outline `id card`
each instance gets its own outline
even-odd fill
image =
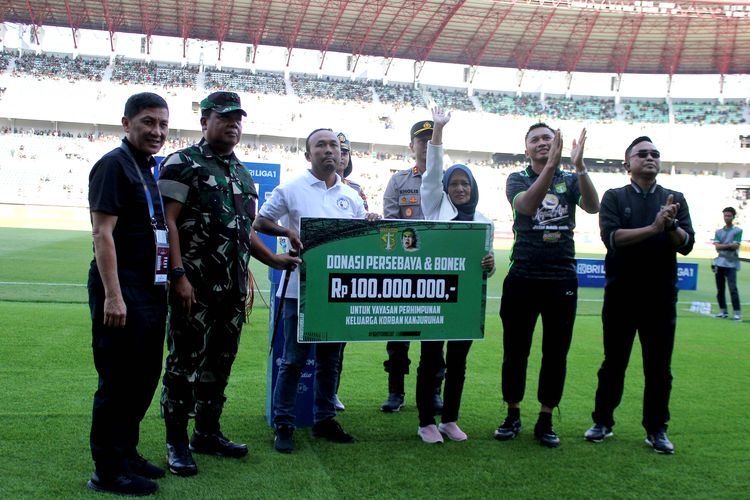
[[[154,230],[156,249],[155,275],[154,284],[159,285],[166,285],[167,283],[169,266],[169,247],[167,234],[167,230],[155,229]]]

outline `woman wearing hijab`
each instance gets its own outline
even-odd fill
[[[427,444],[443,443],[443,434],[453,441],[464,441],[468,437],[457,425],[458,416],[465,378],[466,361],[472,342],[468,340],[447,341],[445,385],[443,397],[444,401],[440,425],[436,427],[433,400],[435,375],[442,367],[442,351],[445,341],[421,341],[421,360],[417,372],[417,404],[419,415],[419,437]],[[433,108],[434,129],[427,151],[427,169],[422,178],[421,193],[421,204],[425,219],[445,221],[472,221],[492,223],[488,218],[476,210],[479,195],[476,182],[469,168],[461,164],[455,164],[442,173],[443,161],[442,132],[444,126],[450,121],[450,113],[446,113],[440,108]],[[494,271],[494,256],[491,252],[482,259],[482,269],[491,275]]]

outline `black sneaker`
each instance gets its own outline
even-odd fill
[[[167,443],[167,461],[169,470],[171,473],[181,477],[186,477],[196,475],[198,472],[197,466],[193,458],[189,447],[185,444],[174,445]]]
[[[95,471],[87,483],[88,488],[95,491],[109,493],[126,496],[146,496],[155,493],[158,489],[158,484],[152,480],[133,474],[125,474],[109,477],[99,476]]]
[[[560,440],[550,423],[542,422],[537,422],[534,431],[534,436],[539,442],[542,445],[549,448],[555,448],[560,446]]]
[[[294,443],[293,439],[294,427],[287,425],[280,425],[275,429],[274,448],[277,452],[291,454],[294,449]]]
[[[350,443],[354,441],[354,437],[346,432],[336,420],[332,418],[324,420],[313,425],[312,432],[313,437],[324,438],[330,441],[338,443]]]
[[[389,393],[388,398],[381,406],[381,411],[390,413],[391,412],[399,412],[405,405],[404,394],[393,393]]]
[[[214,455],[224,457],[238,458],[243,457],[248,454],[248,449],[247,444],[235,443],[224,436],[221,432],[211,433],[203,433],[195,429],[189,446],[190,450],[197,453]]]
[[[584,435],[585,439],[590,442],[599,443],[603,441],[607,438],[612,436],[613,432],[611,428],[601,424],[595,423],[586,431]]]
[[[500,426],[495,430],[494,435],[495,439],[502,441],[507,441],[513,439],[518,436],[522,428],[522,426],[520,418],[513,418],[508,416]]]
[[[674,454],[674,446],[668,438],[666,433],[664,430],[660,430],[655,433],[646,436],[645,443],[651,446],[657,453],[666,454]]]
[[[128,458],[128,464],[129,468],[132,473],[148,479],[157,479],[162,478],[166,475],[166,471],[162,468],[157,466],[140,455],[136,453],[135,455]]]

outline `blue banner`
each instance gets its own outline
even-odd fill
[[[577,259],[577,272],[579,287],[603,288],[605,285],[605,261],[602,259]],[[698,264],[690,263],[678,263],[677,273],[678,283],[678,289],[683,290],[697,290]]]

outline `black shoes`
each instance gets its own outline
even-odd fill
[[[190,451],[197,453],[213,455],[223,457],[239,458],[248,454],[247,444],[235,443],[224,436],[221,432],[211,433],[203,433],[195,428],[189,447]]]
[[[274,448],[277,452],[289,454],[294,450],[294,443],[293,438],[294,428],[288,425],[280,425],[275,429]]]
[[[522,426],[520,418],[515,418],[508,416],[500,426],[495,430],[494,435],[495,439],[502,441],[510,440],[518,436],[522,428]]]
[[[652,434],[648,434],[645,440],[646,444],[650,445],[657,453],[666,454],[674,454],[674,447],[668,438],[665,430],[661,429],[656,432]]]
[[[167,443],[167,461],[170,472],[178,476],[185,477],[196,475],[198,471],[197,466],[193,458],[190,450],[188,446],[184,444],[178,445],[174,445]]]
[[[156,479],[163,478],[167,474],[165,470],[150,462],[140,455],[136,454],[128,459],[128,465],[132,473],[139,476],[149,479]]]
[[[536,424],[534,430],[534,438],[542,445],[549,448],[556,448],[560,446],[560,440],[553,428],[550,422],[544,421],[540,419]]]
[[[401,410],[405,405],[404,394],[394,393],[389,393],[388,398],[381,406],[381,411],[389,413],[393,412],[397,412]]]
[[[613,432],[611,428],[601,424],[595,423],[585,432],[584,436],[587,441],[595,443],[599,443],[603,441],[607,438],[612,436]]]
[[[110,477],[100,476],[95,471],[87,483],[87,487],[92,490],[99,492],[103,492],[126,496],[146,496],[155,493],[158,489],[158,484],[151,480],[135,474],[123,474]]]
[[[354,441],[354,437],[346,432],[336,420],[332,418],[313,424],[312,433],[313,437],[324,438],[330,441],[338,443],[350,443]]]

